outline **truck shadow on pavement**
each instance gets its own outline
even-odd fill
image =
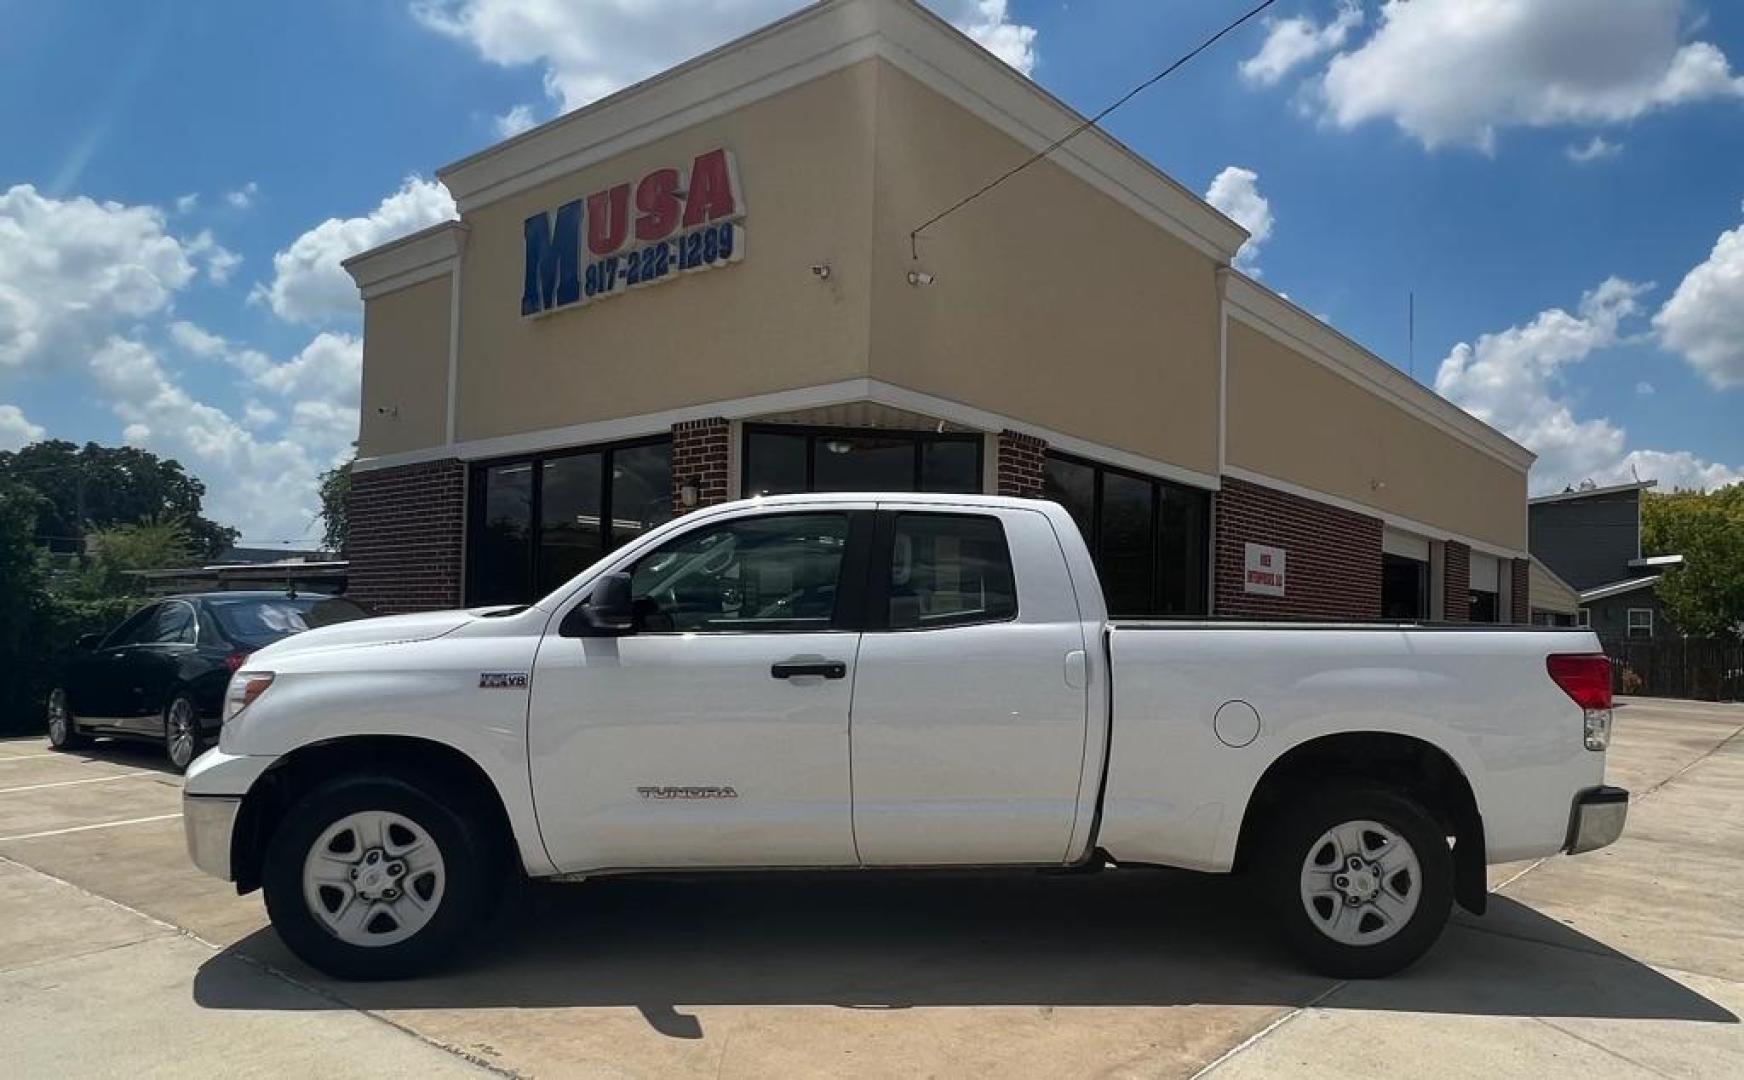
[[[978,1006],[1147,1007],[1201,1004],[1303,1005],[1325,995],[1334,981],[1305,972],[1275,936],[1247,881],[1171,871],[1131,870],[1068,877],[1027,872],[813,873],[607,878],[579,885],[530,885],[514,900],[469,961],[435,977],[392,983],[341,983],[321,977],[292,957],[269,928],[256,932],[230,949],[330,994],[295,996],[306,1008],[427,1009],[634,1007],[663,1035],[698,1039],[701,1025],[680,1008],[715,1005],[823,1005],[871,1009]],[[1645,965],[1512,900],[1494,895],[1486,917],[1457,916],[1437,947],[1412,970],[1387,980],[1339,986],[1320,1007],[1474,1015],[1658,1019],[1736,1023],[1734,1014]],[[200,1006],[221,1009],[282,1009],[286,999],[222,955],[202,967],[193,989]]]

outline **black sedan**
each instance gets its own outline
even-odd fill
[[[164,597],[146,605],[106,635],[85,635],[61,685],[52,690],[48,703],[49,738],[56,749],[75,749],[94,735],[160,740],[170,761],[179,770],[185,769],[220,726],[227,681],[253,651],[306,629],[367,617],[369,612],[350,600],[322,595],[294,595],[282,592],[221,592]]]

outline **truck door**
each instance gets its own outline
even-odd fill
[[[1063,553],[1045,516],[1026,510],[954,510],[941,506],[882,507],[871,556],[865,633],[860,648],[850,719],[856,842],[867,865],[982,863],[1056,863],[1066,858],[1080,787],[1088,707],[1083,632]]]
[[[627,637],[564,638],[553,628],[540,645],[533,677],[529,737],[531,773],[541,834],[552,860],[565,871],[639,867],[854,865],[847,726],[873,507],[837,504],[825,511],[753,512],[700,525],[663,543],[630,566],[636,627]]]

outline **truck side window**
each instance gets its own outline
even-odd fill
[[[831,629],[835,613],[841,569],[849,531],[846,513],[799,513],[737,519],[684,534],[638,561],[633,570],[631,591],[637,629],[644,632],[789,632]]]
[[[894,528],[889,587],[889,627],[894,630],[935,628],[1011,620],[1017,616],[1017,602],[1013,568],[1003,528],[998,519],[987,516],[922,513],[898,514]]]

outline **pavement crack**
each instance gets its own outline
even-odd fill
[[[1283,1028],[1309,1010],[1315,1008],[1348,985],[1347,981],[1339,980],[1308,1001],[1289,1010],[1234,1046],[1226,1050],[1193,1074],[1190,1080],[1198,1080],[1211,1074],[1225,1064]]]
[[[1537,1022],[1598,1051],[1652,1075],[1671,1080],[1672,1075],[1654,1067],[1634,1059],[1601,1043],[1543,1017],[1533,1017]]]

